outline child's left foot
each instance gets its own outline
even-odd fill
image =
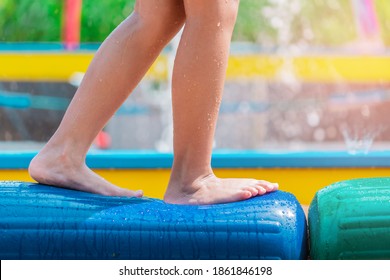
[[[209,204],[227,203],[244,200],[267,193],[275,191],[279,188],[277,183],[271,183],[263,180],[247,179],[224,179],[218,178],[213,174],[208,175],[208,176],[196,179],[190,184],[182,185],[178,182],[170,181],[164,197],[165,202],[169,203],[178,204],[204,205]]]

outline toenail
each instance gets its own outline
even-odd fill
[[[259,187],[259,193],[266,193],[266,189],[262,187]]]

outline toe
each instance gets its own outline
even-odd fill
[[[142,195],[144,195],[142,190],[137,190],[139,191],[135,191],[134,194],[135,197],[140,198],[144,196]]]
[[[278,189],[278,185],[273,183],[267,182],[269,181],[259,180],[258,182],[259,186],[265,189],[267,191],[265,192],[270,192],[274,191]]]
[[[118,191],[110,195],[116,196],[131,197],[135,197],[139,198],[143,196],[143,192],[142,190],[134,191],[126,189],[120,188],[118,188]]]
[[[262,195],[266,193],[267,191],[264,187],[260,186],[258,186],[257,190],[258,188],[258,195]]]
[[[248,199],[252,197],[252,195],[251,191],[247,190],[242,192],[242,196],[241,199],[243,200]]]
[[[255,187],[249,187],[245,190],[250,192],[252,196],[257,196],[259,193],[259,189]]]

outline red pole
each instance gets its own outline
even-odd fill
[[[80,41],[81,18],[82,0],[65,0],[64,10],[64,14],[63,37],[63,41],[66,49],[71,51],[79,47]]]

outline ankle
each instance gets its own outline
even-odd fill
[[[204,167],[200,168],[192,167],[187,167],[174,165],[171,172],[170,181],[169,185],[174,185],[182,189],[188,188],[191,189],[193,184],[202,180],[205,178],[210,176],[214,176],[214,174],[211,168],[212,167]]]
[[[33,160],[50,165],[54,164],[66,167],[74,167],[76,168],[82,166],[85,162],[85,154],[77,151],[77,149],[74,149],[68,145],[51,145],[48,143],[38,154]]]

